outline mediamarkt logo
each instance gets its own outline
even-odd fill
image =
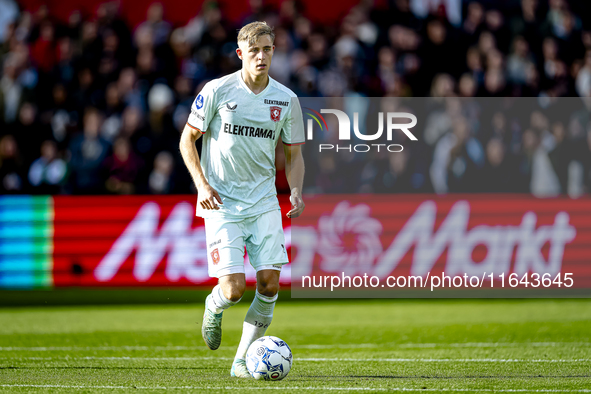
[[[373,134],[365,134],[360,131],[359,126],[359,112],[354,112],[353,131],[356,137],[363,141],[375,141],[381,138],[384,131],[384,117],[386,118],[386,133],[387,141],[392,141],[393,131],[398,130],[402,131],[410,140],[417,141],[417,138],[408,130],[417,125],[417,119],[415,115],[403,112],[387,112],[385,117],[383,112],[378,112],[378,130]],[[339,141],[347,141],[351,140],[351,123],[347,114],[341,110],[331,109],[321,109],[320,113],[310,108],[304,107],[311,112],[305,113],[312,118],[307,120],[307,140],[313,140],[313,118],[316,122],[321,130],[328,129],[327,123],[321,113],[333,114],[337,117]],[[385,144],[374,143],[370,144],[351,144],[347,145],[319,144],[319,152],[330,150],[351,152],[353,151],[363,153],[373,150],[386,150],[393,153],[403,151],[403,146],[399,144]],[[409,119],[410,123],[394,123],[394,119]]]
[[[320,265],[321,271],[349,275],[373,275],[384,278],[391,274],[402,260],[413,249],[410,274],[424,277],[431,271],[441,256],[448,250],[444,272],[449,275],[480,275],[484,272],[497,274],[514,272],[520,275],[530,272],[556,274],[561,270],[565,246],[575,238],[577,229],[569,223],[569,215],[565,212],[557,212],[553,224],[536,227],[537,215],[530,211],[524,213],[519,225],[492,226],[481,224],[469,229],[470,205],[468,201],[457,201],[436,231],[437,206],[434,201],[424,201],[397,232],[389,246],[380,240],[384,223],[370,216],[370,207],[364,203],[351,207],[347,201],[338,204],[332,213],[321,217],[317,229],[310,227],[292,228],[291,245],[297,248],[298,253],[292,263],[292,273],[298,277],[312,274],[314,254],[318,253],[322,258]],[[486,257],[481,261],[473,261],[472,253],[478,245],[484,245],[487,250]],[[357,241],[354,247],[346,246],[343,240],[353,233]],[[543,246],[549,244],[548,258],[544,258]],[[513,267],[513,250],[516,250]]]
[[[371,216],[371,206],[362,203],[352,206],[346,201],[338,203],[332,212],[322,215],[315,227],[285,227],[286,249],[292,246],[297,250],[291,262],[281,272],[288,277],[292,273],[298,277],[313,274],[315,256],[321,256],[319,270],[329,273],[343,273],[347,275],[367,274],[385,278],[394,271],[405,256],[412,252],[411,275],[425,276],[447,250],[447,256],[444,270],[447,275],[480,275],[484,272],[497,274],[514,272],[520,275],[530,272],[556,274],[561,271],[565,246],[576,238],[576,228],[570,224],[569,213],[562,211],[555,214],[553,224],[537,226],[537,214],[531,211],[524,212],[518,225],[490,225],[482,224],[469,228],[470,216],[470,202],[457,200],[436,230],[437,204],[429,200],[423,202],[406,222],[398,225],[392,241],[383,239],[383,228],[392,226]],[[204,227],[192,228],[194,207],[185,201],[177,204],[159,229],[160,207],[156,202],[146,202],[93,271],[99,282],[107,282],[114,278],[126,260],[133,258],[133,277],[140,282],[145,282],[153,276],[158,265],[166,258],[164,276],[172,283],[184,278],[194,283],[207,282],[207,249]],[[473,261],[472,253],[478,245],[484,245],[487,251],[483,261]],[[343,240],[353,233],[356,240],[354,247],[347,246]],[[547,257],[542,253],[545,245],[549,246]],[[246,277],[255,280],[254,270]]]

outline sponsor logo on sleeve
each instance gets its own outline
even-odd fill
[[[221,244],[221,239],[217,239],[219,240],[213,242],[208,245],[209,248],[211,248],[215,246],[216,245]]]
[[[195,100],[195,105],[197,109],[201,109],[203,107],[204,103],[204,99],[202,95],[200,93]]]
[[[193,109],[191,109],[191,114],[197,118],[198,119],[202,121],[205,121],[205,117]]]

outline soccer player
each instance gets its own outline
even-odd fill
[[[231,370],[231,376],[250,377],[245,362],[246,351],[253,341],[263,336],[271,323],[279,286],[279,278],[282,265],[288,263],[281,217],[275,186],[275,149],[280,136],[283,142],[286,159],[286,174],[291,189],[289,218],[295,218],[303,212],[305,206],[301,194],[304,172],[304,165],[300,145],[304,143],[303,122],[300,108],[294,93],[268,76],[274,49],[274,32],[265,22],[252,22],[239,31],[237,55],[243,61],[241,70],[206,84],[196,98],[180,140],[180,150],[198,191],[197,215],[204,218],[208,248],[208,271],[210,276],[218,278],[218,283],[207,298],[202,326],[202,336],[207,346],[213,351],[220,346],[222,334],[221,326],[223,311],[239,302],[245,290],[244,251],[246,246],[250,262],[256,271],[257,283],[255,297],[244,319],[242,336]],[[203,136],[201,160],[194,142]]]

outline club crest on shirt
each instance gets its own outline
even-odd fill
[[[219,263],[220,259],[220,257],[218,249],[216,247],[211,253],[212,260],[214,265],[216,265]]]
[[[276,106],[271,106],[270,109],[270,115],[272,121],[277,122],[280,120],[281,112],[282,109],[280,107]]]

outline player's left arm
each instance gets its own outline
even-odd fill
[[[304,175],[304,162],[301,147],[301,145],[284,145],[284,150],[286,162],[286,175],[291,191],[290,200],[292,208],[287,214],[287,218],[295,218],[299,216],[303,213],[305,206],[302,196],[302,191]]]

